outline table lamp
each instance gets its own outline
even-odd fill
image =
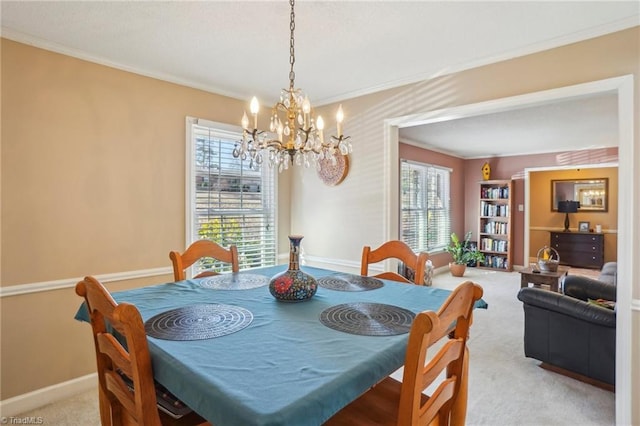
[[[565,218],[564,225],[565,227],[564,232],[570,232],[569,225],[570,224],[569,219],[569,213],[576,213],[581,204],[577,201],[573,201],[568,200],[564,201],[558,201],[558,212],[565,213]]]

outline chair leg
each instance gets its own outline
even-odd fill
[[[99,408],[101,423],[103,426],[112,424],[111,411],[111,407],[108,398],[104,393],[100,387],[99,389]]]
[[[465,424],[467,408],[468,388],[469,353],[468,348],[465,346],[465,353],[463,359],[462,377],[460,383],[459,393],[453,403],[451,411],[450,424],[452,426],[464,426]]]

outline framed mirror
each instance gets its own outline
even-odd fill
[[[551,190],[552,198],[551,203],[552,211],[558,211],[558,202],[567,200],[574,201],[578,201],[580,205],[577,211],[602,212],[608,211],[608,178],[596,178],[594,179],[556,180],[551,181]]]

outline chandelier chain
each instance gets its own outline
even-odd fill
[[[295,56],[295,41],[294,37],[295,23],[295,19],[294,6],[295,0],[290,0],[291,9],[290,16],[290,71],[289,75],[290,83],[290,89],[292,92],[294,88],[295,74],[294,70]]]

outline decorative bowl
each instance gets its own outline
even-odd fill
[[[558,268],[560,260],[559,253],[552,247],[545,246],[539,250],[537,254],[537,260],[538,268],[543,272],[556,272]]]

